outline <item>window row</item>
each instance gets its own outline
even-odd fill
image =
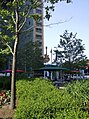
[[[42,35],[40,35],[36,34],[36,39],[42,39]]]
[[[36,32],[41,33],[42,33],[42,29],[40,28],[36,28]]]

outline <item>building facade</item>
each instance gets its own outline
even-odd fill
[[[20,42],[20,46],[23,47],[24,44],[30,41],[37,42],[35,41],[39,41],[40,45],[40,48],[42,52],[42,57],[44,54],[44,35],[43,20],[43,5],[40,3],[44,3],[42,1],[44,0],[39,0],[40,4],[40,6],[35,9],[34,9],[30,12],[33,14],[39,14],[41,16],[39,20],[36,21],[32,18],[28,18],[24,28],[24,30],[28,30],[24,33],[25,32],[21,33],[20,40],[21,38]]]

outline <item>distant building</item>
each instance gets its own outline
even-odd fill
[[[34,13],[35,14],[36,13],[41,15],[41,16],[40,20],[36,21],[32,18],[28,18],[24,28],[25,30],[30,29],[30,30],[22,34],[21,33],[20,40],[20,47],[23,47],[24,44],[30,41],[30,40],[34,42],[39,41],[40,45],[40,48],[42,52],[42,56],[44,53],[44,37],[43,22],[43,5],[42,4],[36,9],[34,9],[30,12],[33,14]],[[39,1],[41,4],[43,0],[39,0]]]

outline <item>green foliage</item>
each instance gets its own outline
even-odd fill
[[[45,0],[45,2],[50,3],[49,7],[48,4],[45,8],[45,13],[46,13],[45,17],[48,21],[49,20],[51,16],[50,11],[54,11],[55,9],[55,4],[59,2],[66,1],[66,3],[71,3],[73,1],[71,0]]]
[[[62,2],[60,1],[65,1],[63,0],[46,0],[43,2],[39,2],[39,0],[3,0],[5,1],[1,0],[0,5],[0,29],[1,27],[0,36],[0,40],[2,40],[7,47],[9,46],[11,46],[12,50],[13,48],[12,43],[11,45],[12,40],[15,40],[16,36],[15,37],[16,31],[15,32],[16,28],[16,24],[19,24],[18,25],[18,31],[19,33],[22,32],[22,28],[24,28],[25,24],[27,21],[27,20],[29,17],[34,19],[37,20],[41,18],[42,16],[43,18],[43,16],[37,13],[32,13],[32,10],[35,9],[40,8],[38,7],[43,7],[43,5],[45,2],[50,3],[51,6],[45,6],[45,17],[49,20],[51,15],[50,14],[50,10],[54,11],[55,5],[55,3],[59,2],[58,1]],[[17,19],[16,15],[16,11],[17,9],[19,16],[18,14],[18,18],[19,22],[17,23],[16,23]],[[70,0],[65,0],[67,2],[65,3],[69,3],[72,1]],[[11,50],[8,51],[11,52]],[[8,46],[7,45],[8,43]],[[7,50],[6,51],[7,53]]]
[[[16,38],[16,27],[18,24],[18,30],[19,34],[23,35],[21,34],[22,32],[22,27],[23,29],[25,28],[25,24],[27,21],[27,19],[31,19],[34,18],[32,19],[37,20],[41,17],[43,16],[37,13],[33,13],[32,10],[37,8],[41,6],[42,4],[41,2],[40,5],[38,0],[34,1],[35,0],[8,0],[10,1],[5,0],[3,1],[1,1],[0,4],[0,29],[1,27],[0,34],[0,42],[1,42],[7,47],[4,49],[1,49],[0,48],[0,52],[3,52],[3,51],[4,50],[4,52],[6,52],[11,52],[11,54],[13,50],[13,46],[15,42]],[[18,16],[17,14],[16,10],[17,12],[18,10]],[[18,23],[15,21],[19,21]],[[8,46],[9,50],[7,49]]]
[[[79,62],[85,61],[83,60],[86,60],[86,55],[84,53],[85,47],[84,49],[84,44],[82,44],[82,40],[77,38],[76,37],[77,33],[73,35],[72,31],[71,33],[68,33],[68,32],[66,29],[63,35],[60,35],[60,40],[58,46],[58,50],[55,50],[57,57],[55,61],[59,63],[59,64],[63,64],[70,69],[72,69],[74,65],[75,67],[76,63],[78,66]]]
[[[54,88],[54,87],[50,82],[40,79],[36,79],[32,81],[27,81],[25,80],[21,81],[21,80],[17,82],[17,98],[19,99],[19,103],[18,107],[16,111],[15,117],[16,119],[23,118],[23,119],[25,118],[29,119],[27,118],[33,118],[31,119],[35,118],[39,119],[40,117],[41,119],[48,118],[55,118],[55,113],[56,109],[58,112],[57,105],[54,105],[58,103],[56,102],[61,99],[61,95],[58,95],[59,93],[58,89]]]
[[[15,93],[14,94],[15,90],[15,85],[14,87],[15,79],[15,73],[17,57],[17,53],[18,49],[19,41],[21,41],[20,35],[22,35],[21,33],[26,31],[29,27],[29,26],[25,29],[26,25],[25,27],[26,24],[25,24],[28,20],[30,14],[32,15],[30,16],[36,20],[39,18],[39,15],[33,12],[32,11],[37,8],[39,7],[43,7],[43,2],[40,3],[39,0],[8,0],[10,1],[5,0],[0,2],[0,26],[1,30],[0,35],[0,42],[3,41],[7,48],[8,46],[9,50],[12,54],[13,55],[12,59],[13,57],[12,64],[12,71],[13,69],[12,74],[12,88],[10,88],[14,90],[11,90],[11,105],[10,107],[11,109],[15,107],[15,104],[12,104],[16,101],[14,101]],[[50,3],[53,4],[53,2],[54,1],[50,0]],[[6,48],[6,50],[4,51],[8,52],[8,49]],[[2,49],[0,50],[1,52],[2,50]],[[49,20],[49,17],[48,18]]]
[[[4,67],[6,62],[6,58],[2,55],[0,53],[0,69],[1,71]]]
[[[87,107],[89,103],[89,82],[88,80],[76,81],[71,83],[66,86],[64,90],[60,89],[60,90],[54,87],[52,83],[46,80],[40,79],[35,79],[31,80],[21,80],[17,81],[17,92],[18,106],[15,113],[14,118],[15,119],[52,119],[88,119],[89,117],[88,111]]]
[[[20,72],[16,73],[16,78],[17,80],[23,78],[21,79],[26,78],[27,78],[28,74],[26,73],[18,73]]]
[[[10,90],[0,90],[0,107],[2,107],[2,105],[3,105],[10,102]]]
[[[25,44],[24,45],[23,47],[18,50],[17,61],[17,67],[18,69],[22,69],[28,71],[32,69],[38,69],[43,66],[43,60],[41,55],[42,55],[41,51],[39,47],[40,47],[39,42],[32,43],[34,42],[31,41]]]
[[[0,77],[0,89],[4,89],[2,90],[6,89],[4,90],[10,90],[11,85],[10,82],[10,77]]]
[[[10,56],[9,53],[9,49],[4,45],[0,42],[0,70],[4,70],[7,66],[8,58]]]

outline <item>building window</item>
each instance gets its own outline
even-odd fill
[[[39,42],[39,45],[42,46],[42,42]]]
[[[29,26],[31,24],[30,20],[29,22]]]
[[[42,35],[36,35],[36,39],[42,39]]]
[[[42,29],[40,28],[36,28],[36,32],[41,33],[42,33]]]
[[[36,9],[36,13],[42,14],[42,10],[38,9]]]
[[[42,9],[43,7],[42,3],[40,6],[37,7]]]
[[[38,26],[42,26],[42,22],[36,22],[37,27]]]

